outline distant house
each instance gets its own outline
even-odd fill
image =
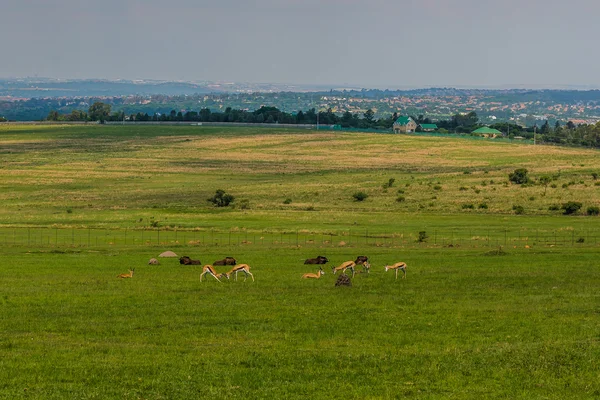
[[[471,133],[480,135],[484,137],[488,137],[495,138],[496,136],[500,136],[503,134],[500,131],[492,128],[486,127],[482,127],[480,128],[475,130]]]
[[[438,128],[439,127],[435,124],[419,124],[420,127],[423,132],[432,132],[437,130]]]
[[[393,125],[393,129],[394,133],[401,133],[399,132],[408,133],[415,132],[417,125],[415,121],[410,117],[405,116],[401,116],[395,121]]]

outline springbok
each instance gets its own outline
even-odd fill
[[[209,274],[214,277],[217,281],[222,282],[219,278],[221,278],[225,277],[225,274],[218,274],[212,265],[206,265],[203,267],[203,271],[200,276],[200,280],[202,283],[203,276],[207,274]]]
[[[130,269],[129,272],[129,274],[121,274],[117,275],[117,278],[132,278],[134,273],[134,270],[136,269]]]
[[[406,276],[406,272],[407,264],[403,262],[399,262],[389,266],[385,266],[385,270],[386,272],[391,269],[391,270],[395,270],[395,275],[397,280],[398,274],[398,270],[402,270],[403,272],[403,280]]]
[[[326,273],[324,272],[321,267],[318,272],[316,274],[314,273],[306,273],[302,275],[302,279],[307,279],[311,278],[318,279],[323,275]]]
[[[254,282],[254,277],[252,273],[250,271],[250,266],[246,264],[241,264],[234,266],[230,271],[225,274],[228,280],[230,278],[231,274],[235,273],[235,279],[237,282],[237,276],[238,272],[243,272],[245,273],[245,277],[244,281],[246,281],[248,275],[252,276],[251,277]]]
[[[352,273],[353,278],[354,277],[355,271],[354,267],[356,265],[354,261],[347,261],[336,267],[332,267],[332,271],[334,275],[339,271],[342,271],[342,273],[345,273],[347,269],[351,269]]]

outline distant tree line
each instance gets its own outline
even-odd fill
[[[223,111],[213,111],[207,108],[185,112],[173,110],[168,113],[139,113],[126,115],[121,111],[112,113],[110,104],[95,101],[87,111],[75,110],[68,114],[60,114],[56,111],[50,111],[46,119],[50,121],[105,121],[206,122],[306,124],[337,125],[348,128],[390,130],[398,117],[397,113],[377,119],[372,108],[361,114],[347,111],[339,115],[330,110],[317,112],[315,108],[295,113],[284,112],[275,107],[263,106],[255,111],[239,110],[228,107]],[[600,147],[600,123],[593,125],[576,125],[570,121],[562,127],[559,121],[552,127],[547,120],[543,125],[526,128],[510,122],[500,122],[489,126],[498,130],[506,137],[521,137],[527,139],[535,138],[538,143]],[[464,114],[456,114],[447,120],[434,121],[422,115],[410,117],[418,124],[427,124],[436,123],[441,133],[455,133],[470,134],[478,128],[482,126],[475,111]]]

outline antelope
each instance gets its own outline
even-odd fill
[[[248,275],[252,276],[251,277],[254,282],[254,277],[252,273],[250,271],[250,266],[246,264],[241,264],[234,266],[230,271],[225,274],[228,280],[230,278],[231,274],[235,273],[235,279],[237,282],[237,276],[238,272],[243,272],[245,273],[245,277],[244,281],[246,281]]]
[[[129,272],[129,274],[121,274],[117,275],[117,278],[132,278],[134,273],[134,270],[136,269],[130,269]]]
[[[332,271],[334,275],[339,271],[341,270],[343,274],[344,273],[345,273],[347,269],[351,269],[352,271],[352,276],[354,276],[355,272],[354,266],[355,267],[356,266],[355,262],[351,261],[347,261],[336,267],[332,267]]]
[[[322,256],[317,256],[316,258],[306,259],[304,263],[305,264],[324,264],[328,262],[329,261],[326,257]]]
[[[402,270],[403,272],[403,280],[406,276],[406,272],[407,264],[403,262],[399,262],[389,266],[385,266],[385,270],[386,272],[391,269],[391,270],[395,270],[395,275],[397,280],[398,274],[398,270]]]
[[[200,276],[200,280],[202,283],[203,276],[207,274],[209,274],[214,277],[217,281],[222,282],[219,278],[223,278],[225,274],[218,274],[212,265],[206,265],[203,267],[203,271]]]
[[[302,275],[302,279],[306,279],[311,278],[318,279],[323,275],[326,273],[324,272],[321,267],[318,272],[316,274],[314,273],[306,273]]]

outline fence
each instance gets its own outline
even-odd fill
[[[288,231],[280,230],[229,230],[156,228],[114,229],[79,228],[7,227],[0,229],[0,245],[20,247],[91,247],[132,246],[201,246],[205,247],[236,246],[297,247],[411,247],[426,246],[449,247],[470,247],[571,246],[587,247],[600,245],[600,230],[594,229],[578,230],[567,228],[549,230],[545,229],[514,229],[432,229],[416,232],[373,233],[368,230],[350,230],[331,232],[312,232],[305,230]]]

